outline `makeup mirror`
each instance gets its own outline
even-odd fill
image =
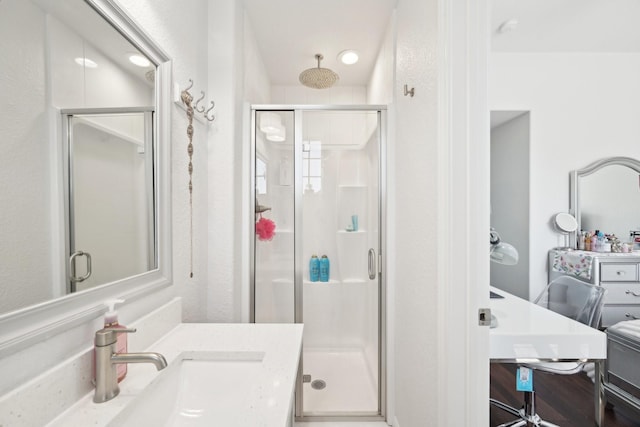
[[[614,234],[623,242],[628,241],[630,231],[640,229],[640,220],[637,214],[640,210],[640,161],[630,157],[609,157],[597,161],[582,169],[572,171],[570,175],[571,210],[577,221],[577,230],[600,230],[607,234]],[[576,232],[570,232],[571,244],[575,248],[576,238]]]

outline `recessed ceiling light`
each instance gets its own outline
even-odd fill
[[[338,58],[343,64],[350,65],[354,64],[358,61],[359,57],[357,52],[353,50],[346,50],[344,51],[343,51],[338,54]]]
[[[140,67],[147,67],[151,64],[149,60],[145,57],[139,54],[131,54],[129,57],[130,62]]]
[[[95,68],[97,67],[97,63],[91,60],[91,59],[80,57],[78,57],[73,60],[79,65],[88,68]]]

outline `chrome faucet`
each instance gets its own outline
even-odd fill
[[[112,399],[118,395],[120,390],[118,385],[116,365],[122,363],[153,363],[158,371],[168,366],[165,359],[161,354],[152,352],[146,353],[116,353],[117,334],[122,333],[133,333],[137,329],[121,328],[104,328],[96,332],[94,341],[95,345],[95,363],[96,373],[95,392],[93,400],[96,404],[108,401]]]

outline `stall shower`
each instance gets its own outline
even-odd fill
[[[252,209],[256,231],[252,240],[252,320],[261,323],[304,323],[303,353],[296,392],[296,415],[297,419],[334,418],[383,419],[385,403],[385,334],[384,325],[385,303],[385,284],[382,273],[384,265],[384,138],[385,108],[377,106],[330,107],[326,106],[253,106],[252,114],[252,186],[255,190]]]

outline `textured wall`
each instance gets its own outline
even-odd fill
[[[390,202],[395,216],[389,232],[395,236],[394,246],[388,249],[395,254],[395,264],[391,279],[395,295],[395,384],[396,418],[401,426],[437,425],[438,413],[437,383],[439,364],[437,344],[438,340],[436,321],[437,305],[437,238],[435,231],[438,220],[436,213],[438,196],[436,189],[438,176],[437,153],[437,83],[436,42],[438,10],[435,1],[413,0],[400,0],[397,9],[397,42],[395,91],[396,96],[394,152],[389,173],[393,180],[389,185]],[[402,96],[404,83],[415,88],[415,97]]]
[[[46,110],[45,17],[41,10],[30,2],[13,0],[0,3],[0,65],[0,117],[2,136],[0,162],[0,199],[2,203],[0,216],[0,314],[49,299],[54,293],[51,287],[46,285],[51,282],[52,273],[51,254],[51,231],[49,197],[49,147]],[[15,43],[15,34],[20,34],[21,43]]]

